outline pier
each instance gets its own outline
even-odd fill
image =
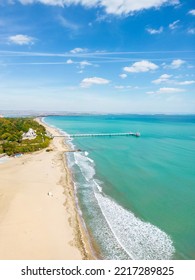
[[[80,134],[70,134],[66,136],[67,135],[52,135],[52,137],[73,137],[71,138],[80,137],[105,137],[122,136],[131,136],[140,137],[140,133],[138,132],[126,132],[124,133],[96,133]]]

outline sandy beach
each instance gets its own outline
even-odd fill
[[[0,260],[19,259],[38,259],[53,260],[57,259],[72,260],[91,259],[90,249],[75,207],[74,194],[71,182],[71,178],[64,159],[64,152],[69,149],[63,142],[63,138],[54,138],[50,146],[53,151],[47,152],[45,149],[41,151],[24,155],[18,158],[14,158],[0,165]],[[44,124],[49,132],[56,135],[60,133],[54,129]]]

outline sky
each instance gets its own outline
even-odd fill
[[[0,0],[0,110],[29,110],[106,113],[140,113],[195,114],[195,0],[73,0]]]

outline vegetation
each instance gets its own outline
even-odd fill
[[[35,121],[31,118],[0,118],[0,153],[5,153],[8,155],[13,155],[19,153],[25,153],[32,152],[48,147],[48,146],[50,142],[50,138],[46,135],[46,128]],[[36,135],[37,135],[35,139],[23,139],[23,133],[26,133],[31,127],[35,132],[36,130]]]

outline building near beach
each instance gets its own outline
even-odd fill
[[[23,133],[22,137],[24,138],[22,139],[35,139],[37,135],[35,130],[34,130],[31,128],[30,127],[27,133]]]

